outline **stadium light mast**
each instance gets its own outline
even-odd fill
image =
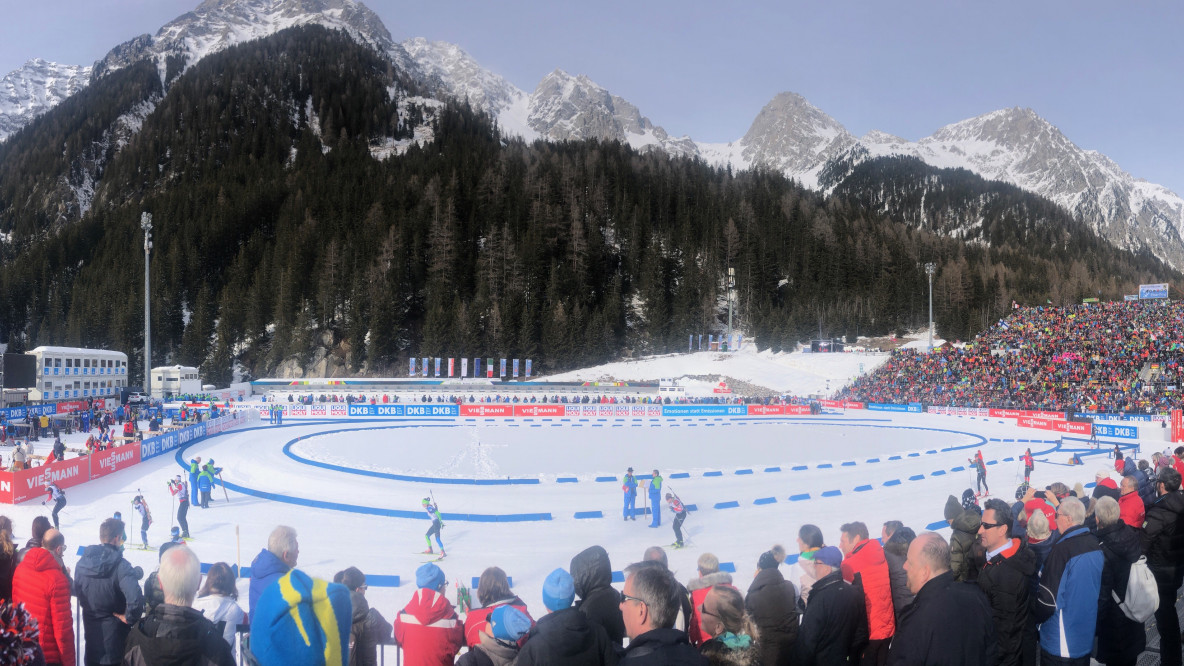
[[[934,326],[933,315],[933,303],[932,299],[933,291],[933,278],[936,268],[935,262],[928,262],[923,266],[928,277],[929,285],[929,326],[928,345],[930,352],[933,347]]]
[[[728,267],[728,290],[727,294],[728,306],[728,332],[726,344],[728,345],[728,350],[731,351],[730,347],[733,333],[733,310],[736,298],[736,292],[735,271],[734,267]]]
[[[143,389],[146,396],[151,396],[151,381],[150,372],[151,368],[150,315],[150,296],[149,267],[150,251],[152,247],[151,235],[152,225],[152,213],[143,212],[141,218],[141,227],[144,232],[144,252],[145,256],[144,273],[144,367],[145,376]]]

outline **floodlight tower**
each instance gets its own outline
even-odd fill
[[[144,270],[144,382],[143,388],[145,395],[151,396],[150,377],[151,366],[150,317],[150,299],[149,262],[152,245],[151,235],[152,227],[152,213],[142,212],[140,228],[144,231],[144,253],[145,257]]]
[[[933,347],[934,326],[933,315],[933,304],[932,300],[933,290],[933,277],[937,266],[933,262],[929,262],[924,265],[924,269],[928,277],[929,285],[929,325],[928,346],[931,351]]]
[[[733,331],[733,311],[736,299],[736,293],[735,270],[733,267],[728,267],[728,290],[727,294],[728,306],[728,334],[726,343],[730,352],[731,350],[732,339]]]

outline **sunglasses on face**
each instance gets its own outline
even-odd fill
[[[629,601],[634,601],[648,606],[648,602],[643,599],[623,593],[621,593],[622,599],[622,603]]]
[[[720,616],[707,610],[705,606],[705,603],[701,603],[698,609],[700,614],[715,617],[720,619]]]
[[[982,522],[979,529],[988,529],[1001,527],[1006,525],[1002,523],[994,523]]]

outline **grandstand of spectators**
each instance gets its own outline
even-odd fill
[[[1184,403],[1179,391],[1184,372],[1181,360],[1184,355],[1184,302],[1134,301],[1060,307],[1019,307],[964,347],[946,346],[929,352],[910,349],[898,350],[884,365],[840,391],[836,398],[869,402],[898,403],[916,402],[948,406],[1142,413],[1167,411]]]

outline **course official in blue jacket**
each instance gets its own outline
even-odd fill
[[[1097,538],[1084,527],[1085,509],[1080,500],[1072,496],[1061,501],[1057,508],[1056,521],[1062,535],[1053,546],[1041,571],[1037,598],[1031,611],[1038,622],[1042,664],[1053,666],[1076,664],[1089,665],[1095,632],[1104,556]]]

